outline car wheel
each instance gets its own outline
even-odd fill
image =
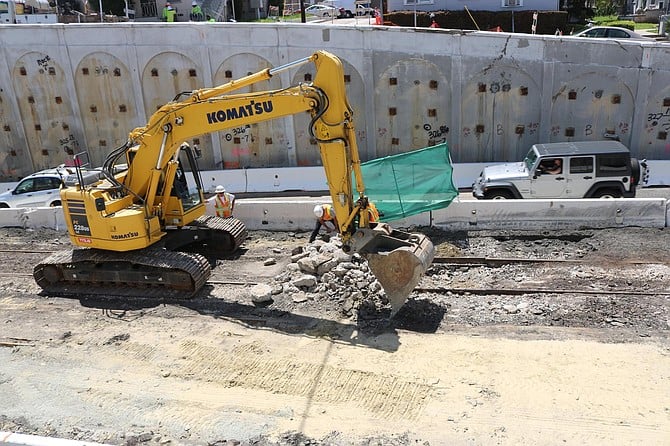
[[[50,207],[59,207],[61,206],[61,202],[59,201],[55,201],[50,204]]]
[[[494,200],[502,200],[511,199],[513,198],[512,194],[508,191],[504,190],[497,190],[495,191],[487,192],[485,195],[485,199]]]
[[[619,191],[612,189],[604,189],[596,192],[596,193],[593,198],[610,199],[617,198],[621,198],[621,194]]]
[[[9,204],[8,206],[6,203],[0,203],[0,208],[9,208]]]

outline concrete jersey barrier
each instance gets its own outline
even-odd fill
[[[393,227],[404,228],[414,226],[432,226],[446,230],[505,230],[509,229],[526,230],[603,228],[620,227],[643,227],[662,228],[668,226],[669,217],[668,200],[661,198],[638,198],[632,199],[522,200],[479,201],[475,200],[453,201],[448,208],[417,215],[392,222]],[[313,206],[317,204],[330,201],[329,197],[306,197],[290,198],[237,199],[234,216],[243,221],[249,230],[290,231],[308,231],[314,228]],[[0,227],[18,227],[28,229],[48,228],[60,231],[67,231],[62,208],[0,209]]]

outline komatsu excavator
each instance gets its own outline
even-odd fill
[[[203,185],[197,165],[197,147],[191,148],[185,141],[196,136],[304,112],[311,113],[310,134],[318,143],[344,251],[362,254],[387,294],[394,314],[401,307],[432,261],[434,254],[433,244],[425,235],[393,230],[388,224],[370,222],[356,139],[352,110],[347,99],[341,61],[329,52],[317,51],[309,57],[274,68],[269,68],[217,87],[194,90],[181,100],[181,94],[155,112],[147,124],[132,131],[126,143],[109,154],[103,166],[103,179],[92,185],[84,186],[85,182],[61,190],[61,198],[70,239],[77,248],[52,255],[34,267],[34,278],[46,293],[56,295],[103,295],[137,297],[190,298],[205,284],[211,274],[211,265],[199,249],[215,248],[217,252],[235,252],[246,239],[247,229],[240,220],[205,215],[206,205]],[[312,82],[277,90],[232,94],[237,90],[268,79],[280,72],[307,63],[314,63],[317,72]],[[118,164],[127,164],[127,170],[117,171]],[[186,175],[191,174],[192,188],[187,184]],[[358,197],[354,197],[353,173]]]

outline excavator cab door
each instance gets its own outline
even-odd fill
[[[183,144],[177,154],[175,163],[173,167],[167,169],[167,175],[173,175],[171,187],[167,180],[163,186],[165,194],[162,199],[164,210],[165,208],[168,222],[171,218],[173,223],[178,226],[182,226],[187,224],[204,213],[204,209],[192,217],[189,216],[190,213],[204,206],[204,196],[202,182],[196,159],[196,151],[186,144]]]

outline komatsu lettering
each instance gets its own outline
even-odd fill
[[[132,238],[140,236],[138,232],[128,232],[130,233],[122,234],[113,234],[112,233],[111,238],[115,240]]]
[[[252,101],[248,104],[233,108],[207,113],[207,119],[209,124],[219,123],[223,122],[267,113],[271,113],[273,110],[273,105],[271,100],[260,102]]]

